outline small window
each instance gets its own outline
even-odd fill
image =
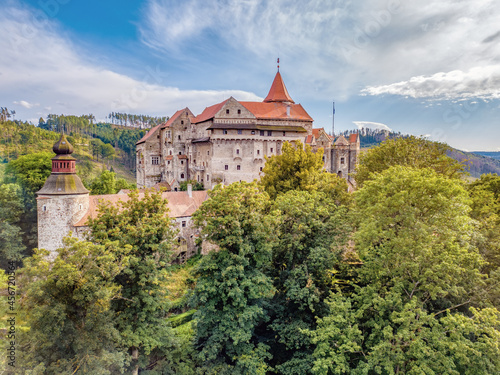
[[[82,210],[82,204],[79,205],[79,210]]]
[[[229,109],[226,109],[226,114],[229,114],[230,113]]]
[[[184,122],[185,121],[181,120],[181,125],[185,124],[184,123]]]
[[[257,150],[257,155],[260,155],[260,150]]]
[[[255,135],[255,131],[253,129],[251,132],[251,135]]]
[[[241,166],[239,165],[237,165],[237,169],[238,171],[241,170]]]
[[[237,132],[237,134],[241,135],[243,133],[242,129],[238,129]]]
[[[272,131],[267,131],[267,136],[272,136]]]
[[[182,179],[186,178],[185,177],[184,173],[181,173],[180,178]]]
[[[270,148],[270,152],[273,153],[274,149],[272,148]]]
[[[207,181],[211,180],[209,179],[209,175],[207,173],[206,177]]]
[[[151,163],[152,161],[152,165],[159,165],[159,156],[152,156]]]
[[[179,152],[178,155],[182,155],[182,152]]]
[[[287,135],[286,134],[286,133],[287,132],[283,131],[283,136]]]
[[[172,155],[172,151],[170,149],[169,154]]]
[[[225,164],[225,170],[228,170],[229,169],[227,164],[226,166]]]
[[[210,151],[207,151],[207,155],[210,155]]]
[[[345,158],[343,157],[341,157],[340,162],[341,164],[345,164]]]
[[[185,161],[181,160],[181,165],[185,164],[184,163],[184,162]]]
[[[182,221],[182,226],[183,228],[186,227],[186,221]]]
[[[178,140],[181,140],[181,136],[179,134],[178,136]]]
[[[264,170],[263,169],[263,167],[260,167],[260,171]]]
[[[170,165],[170,161],[168,161],[167,164]]]
[[[325,156],[322,156],[322,161],[325,162]]]
[[[223,129],[223,134],[228,134],[227,130],[225,129]]]
[[[265,133],[262,129],[260,132],[260,136],[264,136],[265,134]]]
[[[238,149],[236,149],[236,154],[239,155],[240,154],[240,150]]]
[[[47,209],[46,205],[43,205],[43,211],[45,212]]]
[[[241,114],[241,109],[238,109],[237,112],[239,114]]]

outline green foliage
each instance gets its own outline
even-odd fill
[[[287,142],[283,144],[281,155],[274,155],[266,159],[266,163],[263,170],[264,175],[261,178],[259,183],[270,196],[274,200],[278,195],[291,190],[314,191],[322,191],[336,200],[340,203],[343,203],[349,199],[347,192],[347,185],[346,181],[332,174],[328,173],[323,170],[323,151],[321,148],[317,153],[313,153],[311,147],[307,144],[304,149],[302,142],[298,141],[293,145]]]
[[[308,374],[313,361],[312,353],[315,348],[303,330],[316,328],[316,317],[324,316],[327,310],[324,300],[331,288],[336,285],[335,275],[337,266],[342,260],[342,250],[345,245],[350,229],[346,222],[347,210],[343,207],[338,207],[335,201],[322,192],[292,191],[277,196],[276,205],[280,212],[280,223],[277,231],[278,241],[273,253],[273,266],[269,272],[274,281],[274,285],[277,291],[272,302],[271,322],[268,329],[272,332],[271,352],[273,356],[272,365],[279,374]]]
[[[430,168],[445,176],[453,178],[459,177],[464,168],[464,166],[446,155],[447,152],[450,148],[446,144],[430,141],[412,136],[405,138],[388,139],[379,146],[368,150],[360,155],[360,162],[356,169],[355,179],[359,187],[372,178],[374,173],[381,172],[395,165],[401,165],[416,168]]]
[[[23,338],[21,358],[19,358],[17,372],[25,374],[60,374],[64,373],[103,374],[123,373],[125,355],[117,346],[119,335],[113,324],[114,315],[111,309],[111,301],[120,297],[120,287],[113,282],[114,278],[126,268],[128,259],[117,243],[110,242],[105,245],[98,245],[87,242],[81,242],[73,238],[66,238],[64,248],[58,250],[58,255],[52,262],[47,258],[49,254],[44,250],[37,250],[32,258],[26,259],[23,271],[23,285],[26,285],[25,296],[22,300],[22,307],[31,330]]]
[[[223,373],[241,374],[245,373],[264,374],[267,368],[266,361],[269,357],[269,347],[256,338],[259,327],[267,320],[266,306],[274,292],[271,278],[262,271],[269,266],[274,238],[273,233],[277,223],[277,213],[271,210],[271,203],[267,194],[261,191],[255,183],[239,182],[226,187],[217,186],[209,193],[211,198],[204,203],[194,216],[195,223],[203,228],[202,232],[206,239],[218,245],[221,249],[202,258],[197,271],[198,278],[194,293],[194,302],[198,307],[195,317],[197,321],[196,338],[195,342],[199,352],[199,356],[205,365],[213,371]]]
[[[121,248],[128,249],[129,265],[114,279],[121,287],[122,298],[112,301],[112,309],[117,315],[117,325],[121,338],[121,344],[130,349],[132,355],[142,358],[156,348],[161,348],[171,340],[172,334],[164,318],[168,309],[168,301],[165,297],[166,290],[162,287],[168,276],[166,268],[171,254],[171,246],[175,233],[172,222],[168,215],[167,203],[158,192],[150,194],[146,192],[141,198],[136,190],[129,193],[129,199],[114,206],[107,204],[101,206],[98,217],[89,221],[93,241],[99,244],[106,245],[116,241]],[[146,364],[143,359],[134,364],[136,371],[141,363]]]
[[[363,262],[358,286],[354,294],[333,293],[329,301],[330,314],[318,321],[318,328],[310,335],[316,344],[314,372],[321,374],[349,372],[355,374],[380,373],[397,373],[482,374],[497,373],[500,367],[498,340],[499,312],[494,309],[477,310],[470,306],[476,289],[483,287],[484,283],[479,272],[482,260],[472,243],[473,223],[469,217],[468,196],[458,179],[449,179],[430,169],[418,169],[396,166],[374,175],[356,194],[356,206],[359,228],[355,235],[356,247]]]
[[[195,191],[200,191],[204,190],[204,186],[203,183],[198,182],[194,180],[190,180],[188,181],[184,181],[180,182],[180,190],[183,191],[187,191],[187,185],[190,184],[192,185],[192,190]]]
[[[21,229],[18,224],[24,212],[22,193],[20,186],[16,184],[5,184],[0,186],[0,253],[2,261],[1,265],[4,269],[6,267],[3,261],[14,260],[20,260],[22,256],[22,252],[27,248],[22,244]]]
[[[126,182],[123,178],[116,179],[116,173],[107,170],[103,170],[100,175],[90,182],[90,186],[91,194],[94,195],[113,194],[117,193],[123,189],[134,189],[136,184],[130,184]]]
[[[52,162],[51,160],[54,154],[50,152],[41,152],[22,156],[15,160],[11,160],[7,165],[5,171],[6,176],[9,182],[13,182],[18,184],[22,187],[26,202],[32,210],[35,206],[35,193],[42,188],[48,176],[50,175],[52,167]]]
[[[500,308],[500,176],[493,174],[482,175],[480,179],[475,181],[468,185],[468,189],[472,200],[472,204],[471,217],[477,220],[477,245],[481,254],[487,262],[482,269],[484,273],[489,275],[487,282],[487,288],[484,289],[485,293],[481,298],[485,301],[490,301],[495,307]]]

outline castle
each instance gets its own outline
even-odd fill
[[[166,184],[174,191],[162,192],[162,198],[167,199],[170,214],[179,230],[176,251],[180,261],[190,257],[197,251],[195,241],[200,231],[192,225],[191,216],[208,197],[207,190],[220,183],[227,184],[242,180],[250,182],[260,177],[267,157],[280,154],[284,142],[301,142],[312,147],[313,151],[324,150],[323,160],[325,170],[346,179],[352,189],[354,182],[351,176],[359,157],[360,143],[358,134],[353,134],[347,139],[340,135],[336,140],[322,129],[313,129],[313,120],[300,104],[296,104],[290,96],[278,70],[267,96],[263,102],[238,101],[232,97],[220,103],[208,107],[200,114],[196,116],[187,108],[177,111],[168,121],[153,128],[136,144],[137,158],[137,185],[139,189]],[[127,194],[115,194],[91,196],[77,175],[73,148],[63,134],[53,148],[56,155],[52,160],[52,171],[41,190],[37,192],[38,238],[38,248],[49,250],[52,260],[63,245],[63,238],[70,233],[83,240],[88,230],[87,219],[97,217],[100,201],[116,204],[129,199]],[[194,180],[203,184],[206,190],[193,192],[189,184],[187,192],[178,191],[181,183]],[[202,243],[201,253],[207,253],[211,248],[210,244]]]
[[[89,191],[85,188],[76,173],[75,157],[71,156],[74,149],[63,134],[58,141],[54,144],[53,149],[56,155],[52,160],[52,171],[41,190],[37,191],[38,248],[49,250],[51,260],[57,256],[57,249],[63,247],[63,239],[71,232],[74,236],[83,240],[88,232],[87,219],[97,217],[100,203],[106,202],[115,205],[120,201],[125,201],[129,199],[128,194],[89,195]],[[207,198],[207,191],[193,191],[189,188],[187,192],[163,192],[161,197],[168,201],[169,214],[178,229],[176,240],[176,253],[180,261],[184,260],[195,254],[197,249],[195,242],[200,231],[192,224],[191,216]],[[203,244],[200,252],[205,253],[210,249],[210,244]],[[139,193],[140,199],[145,193]]]
[[[195,116],[189,108],[178,110],[168,121],[153,128],[141,139],[136,143],[136,175],[138,188],[148,188],[160,183],[167,183],[173,190],[177,190],[182,182],[193,180],[203,184],[205,189],[210,189],[217,184],[222,183],[227,185],[237,181],[252,181],[259,178],[265,163],[265,157],[280,155],[283,143],[300,141],[311,146],[314,152],[323,147],[324,153],[323,159],[325,170],[346,179],[352,188],[354,182],[350,175],[354,170],[359,156],[360,146],[358,134],[352,134],[348,140],[342,136],[334,139],[322,129],[313,129],[313,120],[301,105],[295,103],[289,94],[278,69],[268,94],[263,102],[239,101],[232,97],[220,103],[207,107],[202,113]]]

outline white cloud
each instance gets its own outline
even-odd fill
[[[431,0],[412,2],[401,0],[366,0],[361,2],[320,0],[302,2],[285,0],[216,0],[208,2],[204,0],[190,0],[181,2],[172,0],[150,0],[144,12],[144,19],[140,26],[142,39],[148,45],[180,59],[196,58],[198,50],[209,54],[209,59],[215,65],[234,53],[244,57],[238,63],[267,66],[279,53],[284,71],[293,72],[292,79],[302,85],[304,93],[313,96],[332,96],[340,98],[359,93],[359,88],[384,86],[390,83],[410,81],[410,77],[428,77],[442,72],[459,71],[468,73],[477,67],[499,65],[500,61],[499,25],[500,9],[495,0],[442,0],[438,2]],[[466,87],[471,90],[475,87],[470,80]],[[457,86],[455,92],[463,91]]]
[[[466,72],[459,70],[444,73],[442,72],[429,76],[416,76],[408,80],[387,85],[375,86],[369,86],[360,92],[365,95],[375,95],[388,94],[405,96],[415,98],[446,99],[467,99],[471,98],[492,99],[500,99],[500,64],[489,66],[472,68]]]
[[[364,129],[381,130],[391,131],[393,130],[386,125],[382,123],[373,122],[365,121],[353,121],[353,122],[360,130],[364,128]]]
[[[22,100],[20,101],[14,101],[13,104],[17,104],[20,105],[25,108],[29,109],[35,106],[37,106],[40,104],[35,104],[27,102],[27,101]]]
[[[144,80],[140,81],[97,65],[84,59],[85,51],[80,51],[68,40],[62,37],[56,26],[48,20],[41,22],[36,20],[32,10],[11,6],[2,9],[0,13],[0,35],[4,36],[0,41],[0,102],[11,103],[14,96],[24,98],[13,103],[19,106],[14,108],[22,118],[37,117],[41,114],[33,110],[39,106],[55,113],[75,114],[92,113],[101,119],[111,111],[134,113],[146,113],[152,115],[172,115],[175,111],[188,105],[196,113],[202,111],[205,106],[213,104],[233,96],[240,100],[259,100],[257,96],[252,93],[234,90],[211,91],[207,90],[182,90],[176,87],[164,85],[161,75],[157,68],[145,67],[143,74]]]

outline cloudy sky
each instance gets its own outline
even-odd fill
[[[101,120],[111,111],[167,116],[186,106],[196,113],[231,96],[239,100],[261,100],[266,96],[276,71],[276,57],[280,57],[280,71],[292,98],[303,105],[315,121],[315,127],[332,128],[332,101],[336,104],[335,130],[344,130],[362,127],[383,128],[428,137],[465,150],[500,150],[500,8],[496,0],[359,0],[145,0],[141,1],[101,0],[1,0],[0,6],[0,106],[15,110],[17,119],[36,121],[50,113],[78,115],[92,113]]]

